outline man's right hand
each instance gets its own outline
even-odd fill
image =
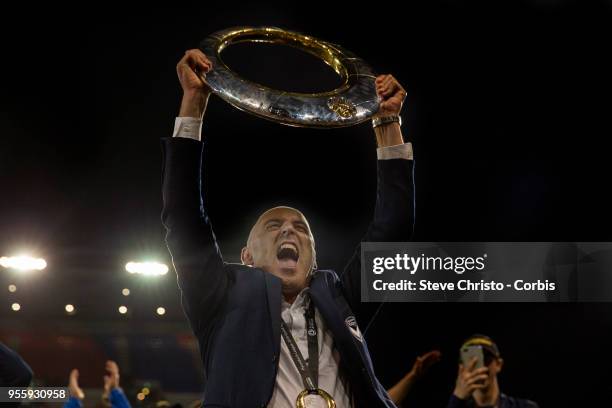
[[[199,94],[206,95],[210,93],[210,90],[208,86],[205,82],[205,74],[209,72],[212,68],[212,64],[210,61],[202,51],[198,49],[192,49],[185,52],[185,54],[176,67],[178,75],[184,94]]]
[[[475,368],[477,360],[475,356],[466,367],[460,364],[455,388],[453,394],[458,398],[464,400],[469,398],[475,390],[484,388],[483,381],[488,378],[488,367],[483,367],[476,369]]]
[[[177,73],[183,92],[183,99],[179,116],[184,117],[194,117],[201,118],[206,108],[207,101],[211,91],[205,80],[205,75],[213,68],[211,62],[201,50],[197,49],[192,49],[187,51],[176,67]]]

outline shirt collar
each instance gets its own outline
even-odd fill
[[[309,307],[310,301],[309,290],[309,286],[300,291],[293,303],[291,304],[283,298],[282,303],[282,310],[291,309],[305,309]]]

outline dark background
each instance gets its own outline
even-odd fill
[[[397,3],[264,4],[132,9],[99,5],[87,11],[32,7],[5,15],[0,135],[0,253],[4,256],[24,247],[48,259],[48,269],[21,278],[1,270],[0,329],[6,333],[21,333],[26,325],[60,325],[98,321],[130,328],[158,321],[152,310],[161,303],[167,308],[166,321],[184,322],[172,273],[154,282],[136,281],[122,269],[127,260],[148,257],[168,262],[160,220],[161,138],[170,136],[181,97],[174,67],[183,54],[211,32],[234,25],[275,25],[341,44],[369,62],[380,73],[393,73],[409,93],[402,112],[404,137],[414,145],[417,200],[416,241],[612,241],[610,182],[610,27],[612,2],[534,0],[505,2],[430,1]],[[301,208],[309,219],[317,240],[320,267],[340,268],[364,233],[375,199],[375,139],[368,124],[340,130],[316,130],[289,128],[249,116],[212,97],[205,118],[207,190],[210,216],[226,260],[236,262],[251,224],[261,210],[281,203]],[[452,390],[459,342],[475,331],[495,337],[507,362],[499,380],[504,393],[535,399],[542,406],[585,406],[601,399],[609,385],[609,345],[612,340],[612,307],[608,304],[385,304],[367,336],[379,376],[388,388],[409,369],[416,354],[439,347],[445,358],[409,397],[408,406],[442,406]],[[326,66],[305,54],[270,46],[237,46],[224,54],[229,64],[246,77],[276,87],[306,92],[334,87],[337,80]],[[132,288],[129,316],[116,314],[124,286]],[[78,308],[76,316],[63,316],[63,304],[71,302]],[[18,315],[9,309],[14,300],[23,304]],[[15,295],[5,291],[9,282],[19,285]]]

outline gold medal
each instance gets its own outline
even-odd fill
[[[327,408],[335,408],[336,406],[335,402],[332,396],[325,391],[319,388],[314,390],[304,389],[298,396],[296,400],[296,408],[306,408],[305,399],[307,395],[316,394],[323,398],[327,404]]]

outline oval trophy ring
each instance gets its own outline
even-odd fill
[[[273,27],[235,27],[213,33],[200,43],[200,48],[212,62],[213,68],[206,76],[206,81],[214,93],[230,104],[239,109],[263,118],[291,126],[323,128],[345,127],[361,123],[371,118],[377,111],[379,105],[374,82],[375,76],[369,65],[353,54],[337,45],[299,33]],[[331,67],[341,78],[342,84],[332,91],[317,93],[299,93],[276,90],[240,77],[223,62],[220,54],[227,46],[246,42],[271,43],[295,47],[318,57]]]

